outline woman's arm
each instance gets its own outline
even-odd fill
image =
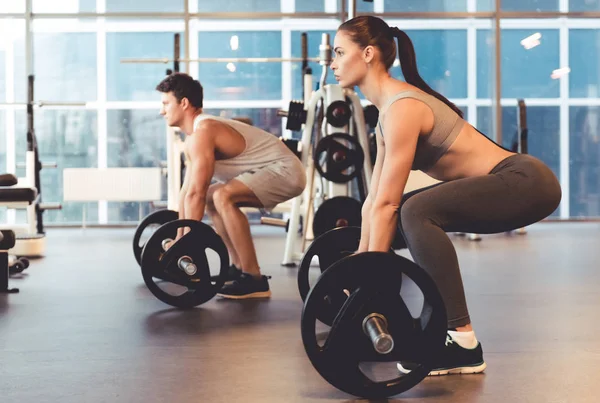
[[[373,199],[371,208],[368,251],[389,251],[392,242],[395,237],[399,208],[409,174],[413,164],[416,148],[427,106],[420,101],[408,98],[394,102],[387,111],[383,123],[385,130],[385,157],[378,183],[377,194]]]
[[[373,170],[371,180],[369,192],[363,204],[361,213],[362,217],[361,222],[361,239],[357,253],[365,252],[368,250],[370,230],[370,218],[373,201],[376,198],[379,180],[385,157],[385,147],[381,131],[377,131],[382,127],[378,125],[375,132],[377,149],[376,159]]]

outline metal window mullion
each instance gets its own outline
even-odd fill
[[[559,151],[560,170],[559,179],[561,184],[562,192],[562,196],[559,213],[561,218],[569,218],[570,214],[570,143],[569,139],[570,131],[569,90],[569,74],[565,74],[560,79],[560,114]],[[565,24],[560,27],[559,53],[560,67],[565,67],[569,66],[569,31]]]
[[[97,23],[96,43],[97,49],[97,147],[98,161],[97,159],[98,169],[107,168],[108,164],[108,138],[107,95],[107,37],[106,22],[105,18],[98,18]],[[108,202],[104,200],[98,200],[98,224],[108,224]],[[96,0],[97,11],[105,11],[106,7],[106,0]]]

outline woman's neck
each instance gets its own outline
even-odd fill
[[[390,85],[395,80],[387,72],[383,73],[367,75],[363,81],[358,86],[360,90],[368,100],[380,110],[384,105],[389,95],[390,89]]]

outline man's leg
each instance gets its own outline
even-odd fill
[[[216,190],[213,195],[214,206],[222,220],[226,231],[229,235],[234,249],[238,254],[241,265],[242,273],[239,278],[223,287],[217,295],[233,299],[260,298],[270,297],[271,293],[267,277],[261,275],[247,217],[240,209],[240,207],[255,207],[259,208],[263,206],[261,202],[250,188],[240,181],[233,179],[224,186]]]
[[[213,199],[214,192],[226,185],[222,184],[214,184],[209,187],[207,195],[207,199],[206,210],[210,217],[215,227],[216,231],[223,240],[228,250],[230,257],[230,263],[237,268],[241,268],[241,265],[239,257],[228,234],[222,218],[215,207]]]
[[[212,197],[214,206],[224,225],[224,229],[229,235],[232,245],[238,256],[242,271],[257,277],[261,275],[251,234],[249,223],[247,217],[240,209],[240,207],[251,207],[262,208],[262,204],[250,188],[240,181],[233,179],[225,185],[215,190]]]

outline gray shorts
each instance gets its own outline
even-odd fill
[[[258,169],[254,169],[245,172],[233,178],[238,180],[250,188],[263,205],[264,210],[270,210],[279,204],[302,194],[306,185],[306,175],[304,167],[299,159],[295,156],[274,162]]]

